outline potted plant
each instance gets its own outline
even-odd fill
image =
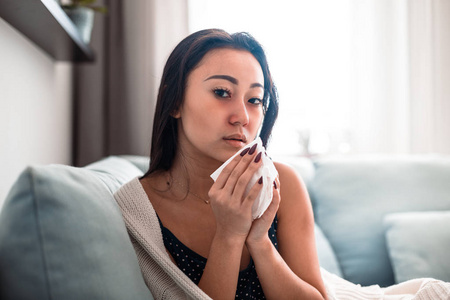
[[[77,28],[80,33],[82,40],[87,44],[89,44],[91,36],[93,26],[94,22],[94,13],[97,12],[102,13],[106,13],[108,9],[104,6],[94,4],[97,0],[61,0],[61,6],[66,13],[73,22]]]

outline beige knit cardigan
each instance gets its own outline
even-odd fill
[[[123,186],[113,195],[120,208],[131,240],[136,253],[141,270],[146,284],[156,300],[161,299],[212,299],[206,294],[181,271],[171,260],[164,246],[160,225],[152,205],[138,178],[135,178]]]

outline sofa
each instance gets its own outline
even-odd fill
[[[9,193],[0,214],[0,299],[153,299],[142,278],[137,259],[113,194],[122,185],[137,176],[141,176],[148,166],[148,159],[140,156],[111,156],[82,168],[60,165],[31,166],[23,171]],[[319,259],[322,268],[357,284],[387,286],[416,277],[431,277],[450,282],[450,156],[428,156],[326,157],[311,159],[296,157],[283,157],[278,159],[293,166],[303,177],[311,197],[316,223],[315,230]]]

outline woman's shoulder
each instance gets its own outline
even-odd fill
[[[294,212],[298,213],[302,211],[308,211],[310,205],[309,196],[305,185],[299,173],[291,166],[287,164],[278,162],[273,162],[279,174],[281,202],[280,201],[279,214],[281,215],[294,213]]]
[[[117,198],[127,200],[131,198],[135,198],[137,194],[137,196],[142,197],[144,196],[143,191],[142,185],[141,185],[139,177],[136,177],[131,180],[120,186],[114,193],[114,196],[117,200]]]
[[[279,173],[282,172],[287,172],[296,173],[296,172],[293,167],[285,163],[277,161],[273,161],[275,167]]]
[[[285,163],[274,161],[274,165],[278,172],[279,176],[280,182],[283,186],[287,186],[287,188],[292,187],[300,187],[304,188],[304,185],[303,180],[299,173],[291,166]]]

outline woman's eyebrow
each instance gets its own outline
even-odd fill
[[[260,87],[260,88],[264,89],[264,86],[262,84],[258,83],[254,83],[250,85],[250,88]]]
[[[232,83],[233,84],[238,85],[239,81],[235,78],[231,76],[227,75],[213,75],[203,80],[206,81],[213,79],[223,79],[228,81]],[[264,89],[264,87],[262,84],[258,83],[254,83],[250,85],[250,88],[260,87]]]
[[[205,81],[213,79],[222,79],[227,80],[236,85],[238,84],[238,80],[235,78],[231,76],[227,75],[213,75],[204,80]]]

